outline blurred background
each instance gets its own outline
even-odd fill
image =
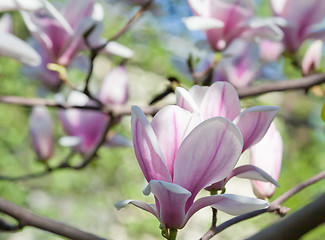
[[[117,212],[113,204],[124,199],[137,199],[154,203],[152,196],[147,197],[142,194],[142,189],[147,185],[138,165],[132,148],[112,148],[102,147],[98,153],[98,157],[91,165],[81,171],[67,170],[58,171],[44,177],[16,182],[0,181],[0,196],[5,199],[39,214],[43,215],[110,239],[162,239],[159,228],[159,223],[152,215],[131,206]],[[190,54],[198,58],[209,52],[209,47],[205,42],[205,36],[200,32],[191,32],[186,29],[181,19],[192,14],[184,0],[156,0],[154,5],[117,41],[133,50],[135,54],[126,64],[130,84],[128,105],[138,104],[143,105],[147,104],[169,84],[166,78],[173,76],[180,80],[182,86],[189,87],[193,84],[186,70],[186,60]],[[294,91],[283,93],[271,93],[256,97],[243,99],[242,108],[258,105],[274,105],[282,107],[275,121],[284,141],[284,148],[282,168],[279,180],[281,187],[277,189],[271,201],[292,187],[325,169],[325,126],[320,116],[324,99],[310,92]],[[28,120],[31,108],[0,104],[0,176],[18,176],[41,171],[44,167],[41,163],[36,161],[36,157],[32,150],[28,130]],[[21,71],[21,64],[3,55],[0,59],[0,76],[1,82],[0,95],[31,97],[37,97],[39,83],[27,78]],[[108,38],[114,35],[139,8],[128,1],[118,1],[108,0],[101,2],[105,8],[104,37]],[[278,220],[274,214],[265,214],[234,226],[217,235],[214,239],[242,239]],[[179,233],[178,239],[199,239],[209,229],[211,222],[211,210],[207,208],[197,213]],[[320,182],[297,194],[284,204],[293,212],[310,202],[325,191],[325,182]],[[0,233],[0,240],[25,240],[42,239],[53,240],[62,238],[40,230],[27,227],[18,233]],[[104,76],[119,59],[100,56],[96,61],[92,84],[99,86]],[[230,182],[227,192],[234,192],[253,197],[250,181],[234,179]],[[278,63],[284,77],[288,79],[299,78],[301,74],[288,58],[282,57]],[[26,40],[29,34],[18,12],[12,12],[14,34]],[[120,123],[113,130],[132,140],[130,129],[130,117],[124,117]],[[75,85],[82,84],[87,73],[72,68],[69,72],[69,80]],[[49,162],[54,165],[59,162],[69,153],[68,149],[56,144],[54,157]],[[303,239],[313,240],[322,239],[325,234],[325,225],[307,234]],[[54,121],[56,142],[64,133],[58,121],[56,108],[50,110]],[[268,1],[256,1],[258,14],[262,16],[270,15]],[[158,104],[175,103],[175,96],[170,95]],[[232,217],[222,213],[218,218],[218,224]],[[247,163],[247,152],[240,160],[239,164]],[[80,156],[74,156],[73,161],[80,162]],[[0,214],[1,218],[12,220]],[[306,51],[304,45],[301,51]]]

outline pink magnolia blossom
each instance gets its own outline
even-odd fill
[[[240,88],[247,86],[256,79],[261,70],[263,64],[260,60],[260,53],[257,44],[250,42],[246,40],[239,39],[232,42],[229,46],[223,53],[224,57],[220,60],[214,70],[213,77],[213,82],[224,81],[229,82],[236,87]]]
[[[262,140],[255,145],[250,149],[251,159],[251,164],[264,170],[265,171],[276,180],[278,180],[280,173],[282,160],[283,146],[282,139],[280,134],[273,123],[272,123],[269,129]],[[262,199],[273,197],[272,196],[275,190],[275,185],[270,183],[258,181],[252,181],[253,187],[254,192],[256,196]]]
[[[321,0],[271,0],[271,5],[273,12],[274,16],[280,17],[284,18],[287,22],[286,26],[281,26],[281,28],[284,33],[283,42],[287,51],[291,53],[295,53],[306,39],[311,38],[317,39],[324,38],[325,34],[325,30],[318,27],[317,25],[324,19],[325,15],[325,1]]]
[[[12,20],[9,14],[3,14],[0,20],[0,56],[3,55],[8,56],[17,60],[20,62],[30,65],[35,66],[39,65],[41,61],[39,54],[35,50],[22,40],[18,38],[12,34]],[[9,5],[5,6],[4,0],[0,5],[0,12],[3,10],[16,10],[18,8],[9,8]],[[10,4],[10,1],[7,2]]]
[[[103,81],[100,92],[99,93],[99,98],[103,104],[125,104],[127,101],[129,92],[128,88],[129,84],[128,76],[126,70],[124,66],[117,66],[117,67],[108,72]]]
[[[44,1],[40,0],[5,0],[0,2],[0,12],[5,11],[20,10],[31,11],[35,11],[45,7]]]
[[[284,46],[282,42],[274,41],[268,39],[264,39],[259,42],[259,45],[260,59],[266,62],[272,62],[277,61],[280,57],[284,50]]]
[[[65,131],[69,136],[61,139],[62,145],[69,146],[74,146],[76,151],[80,152],[81,154],[85,154],[92,150],[98,143],[104,131],[106,126],[111,119],[107,115],[97,111],[76,109],[60,110],[59,113],[59,118]],[[107,74],[107,75],[103,81],[99,95],[99,100],[101,100],[103,104],[125,104],[128,98],[128,77],[125,68],[122,66],[118,66]],[[130,146],[130,142],[122,136],[110,132],[106,139],[105,146],[115,147],[122,146]],[[94,104],[93,102],[89,100],[87,96],[82,93],[73,91],[69,96],[68,103],[73,105],[82,106]],[[121,119],[115,119],[116,124]]]
[[[182,229],[191,216],[203,207],[210,206],[234,215],[258,209],[266,208],[268,204],[252,198],[229,194],[204,197],[194,201],[199,191],[209,184],[224,179],[232,170],[237,162],[242,150],[243,140],[239,130],[232,122],[224,118],[212,118],[200,123],[198,116],[176,106],[168,106],[159,111],[150,124],[139,107],[133,106],[131,119],[133,136],[133,143],[136,156],[141,169],[148,183],[148,187],[144,191],[145,195],[152,192],[155,197],[155,205],[136,200],[127,200],[118,202],[115,206],[119,209],[130,203],[153,214],[161,223],[163,229]]]
[[[177,87],[176,90],[177,105],[191,112],[198,112],[202,121],[215,117],[224,117],[234,122],[240,130],[244,140],[243,152],[244,151],[262,139],[278,111],[280,107],[268,106],[256,106],[248,108],[241,112],[241,108],[239,98],[235,89],[231,84],[224,82],[217,82],[208,87],[194,86],[187,91],[181,87]]]
[[[43,161],[48,159],[52,157],[54,149],[53,128],[52,120],[50,115],[48,111],[45,107],[37,106],[39,107],[34,107],[31,113],[29,121],[29,130],[33,149],[37,155],[38,159]]]
[[[322,52],[323,42],[322,40],[316,40],[318,41],[314,41],[308,48],[303,58],[302,63],[302,71],[304,75],[315,73],[319,70],[320,65],[322,56]]]
[[[261,140],[267,131],[279,109],[278,107],[268,106],[257,106],[249,108],[241,112],[240,102],[236,91],[231,84],[224,82],[217,82],[208,87],[194,86],[187,91],[183,88],[177,87],[176,90],[177,105],[192,112],[198,112],[200,121],[204,121],[211,118],[218,117],[224,117],[234,122],[239,129],[243,138],[243,147],[242,152],[249,148]],[[278,186],[277,182],[263,170],[253,166],[247,165],[235,169],[224,179],[211,185],[207,190],[219,190],[223,189],[226,183],[234,176],[251,179],[269,182]]]
[[[254,3],[250,0],[237,0],[233,1],[219,0],[187,0],[195,16],[184,19],[184,22],[190,30],[201,30],[206,31],[207,39],[212,49],[219,51],[224,49],[235,39],[243,37],[246,38],[253,38],[257,36],[278,39],[282,37],[282,33],[273,23],[271,19],[265,20],[255,18]]]
[[[103,14],[103,8],[93,0],[71,0],[65,5],[59,9],[54,8],[51,4],[47,3],[46,11],[43,9],[34,13],[21,12],[26,25],[36,41],[36,48],[42,57],[42,63],[40,67],[32,69],[27,67],[31,77],[36,78],[44,82],[49,89],[57,90],[62,83],[57,72],[47,69],[48,63],[54,63],[65,66],[70,66],[71,62],[76,59],[80,51],[87,49],[84,40],[84,35],[93,25],[95,28],[88,38],[89,43],[92,47],[96,47],[105,42],[101,39]],[[132,56],[133,52],[129,49],[115,42],[110,42],[103,50],[104,53],[108,53],[117,54],[127,58]]]
[[[109,120],[110,120],[108,116],[100,112],[96,111],[89,110],[71,109],[66,110],[59,110],[59,118],[62,124],[64,130],[71,138],[64,138],[60,141],[67,145],[75,145],[75,150],[82,154],[86,154],[94,148],[99,141],[105,129],[105,127]],[[67,101],[70,104],[80,106],[84,106],[91,103],[86,95],[79,92],[71,92]]]

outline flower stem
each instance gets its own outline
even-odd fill
[[[162,236],[168,240],[176,240],[177,234],[177,229],[162,229]]]
[[[177,234],[177,229],[170,229],[169,234],[169,240],[176,240]]]

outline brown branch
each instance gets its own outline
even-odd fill
[[[325,171],[322,172],[311,178],[292,188],[291,189],[280,196],[272,202],[268,210],[269,211],[271,212],[276,210],[280,208],[281,204],[294,195],[305,188],[325,178]]]
[[[305,188],[325,178],[325,171],[323,171],[315,176],[303,182],[292,188],[291,189],[280,196],[272,202],[270,204],[269,208],[255,211],[235,217],[225,222],[213,229],[211,229],[199,240],[206,240],[210,239],[217,234],[229,227],[235,224],[262,214],[268,212],[274,212],[278,214],[285,214],[287,210],[286,208],[281,208],[281,204],[294,195]]]
[[[0,198],[0,212],[1,212],[10,216],[18,221],[18,228],[22,228],[26,226],[30,226],[44,230],[55,234],[61,236],[74,240],[105,240],[105,239],[97,236],[78,229],[51,219],[35,214],[24,209],[10,202]]]
[[[311,203],[294,213],[289,216],[283,220],[272,225],[264,229],[248,239],[253,240],[263,239],[264,240],[271,240],[275,239],[280,240],[285,240],[289,239],[292,240],[299,239],[305,234],[311,230],[317,227],[321,224],[325,222],[325,192],[320,197]]]
[[[304,77],[299,79],[269,83],[238,89],[237,90],[239,97],[242,98],[260,95],[266,93],[280,91],[297,90],[301,89],[306,91],[313,86],[318,85],[325,82],[325,73],[320,73],[322,74],[317,74],[310,76]]]
[[[216,66],[217,62],[218,61],[214,61],[208,65],[205,69],[200,72],[195,72],[193,64],[193,60],[192,55],[189,55],[189,57],[187,60],[187,64],[191,75],[193,79],[194,84],[198,84],[202,83],[204,85],[210,85],[211,75],[215,66]]]
[[[89,88],[90,80],[93,72],[94,66],[94,61],[102,49],[105,48],[108,43],[117,39],[121,36],[127,31],[134,21],[136,21],[151,4],[153,0],[148,0],[148,2],[141,7],[129,20],[119,32],[118,32],[111,38],[101,45],[96,47],[92,47],[88,40],[88,38],[91,33],[96,27],[96,25],[91,26],[89,30],[84,34],[84,40],[87,47],[89,48],[90,52],[90,57],[89,55],[90,62],[88,72],[85,80],[85,84],[83,92],[85,94],[91,99],[95,101],[100,106],[102,106],[102,103],[95,97],[90,93]]]
[[[229,227],[235,224],[248,219],[252,218],[261,214],[267,212],[267,209],[262,209],[260,210],[259,210],[247,213],[233,218],[221,224],[213,229],[210,228],[204,235],[200,240],[206,240],[210,239],[217,234]]]
[[[52,108],[67,109],[75,108],[79,109],[88,110],[100,111],[106,114],[115,116],[122,116],[131,114],[131,107],[126,105],[105,105],[100,107],[98,106],[81,106],[71,105],[67,103],[57,103],[56,101],[42,98],[30,98],[14,96],[0,96],[0,103],[4,103],[28,107],[43,106]],[[153,115],[163,107],[155,106],[140,106],[144,113],[149,115]]]
[[[74,108],[89,110],[102,111],[103,113],[110,114],[117,116],[130,115],[131,111],[130,106],[123,105],[87,106],[77,106],[71,105],[67,103],[57,103],[56,101],[47,99],[39,98],[29,98],[13,96],[0,96],[0,103],[12,104],[30,107],[37,106],[46,106],[48,107],[65,109]],[[302,89],[307,90],[311,87],[325,82],[325,73],[315,75],[306,77],[299,79],[280,82],[269,83],[240,89],[236,89],[240,98],[250,97],[265,93],[277,91],[295,90]],[[153,115],[160,110],[164,106],[139,106],[145,114]]]

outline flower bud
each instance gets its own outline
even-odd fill
[[[52,157],[54,149],[53,133],[52,120],[50,115],[48,111],[45,107],[37,106],[39,107],[34,107],[31,113],[29,121],[29,130],[32,143],[32,147],[36,154],[39,160],[45,161]]]

